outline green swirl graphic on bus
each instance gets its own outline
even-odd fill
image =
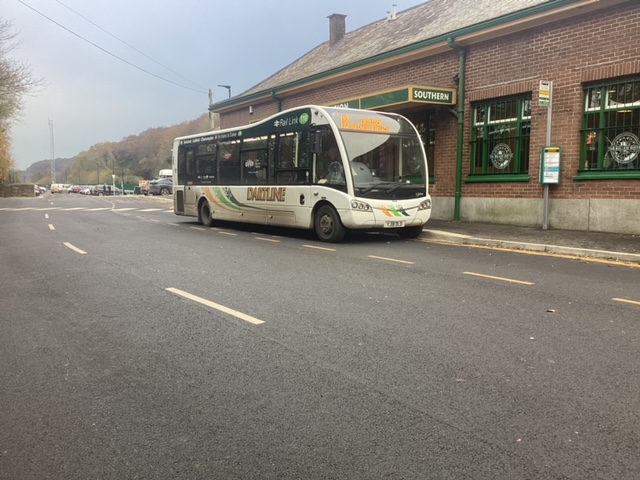
[[[385,215],[389,217],[400,217],[404,216],[406,217],[411,216],[406,212],[402,206],[395,206],[391,205],[393,206],[383,206],[380,208]]]

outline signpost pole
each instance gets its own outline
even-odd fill
[[[540,105],[547,107],[547,121],[546,144],[547,146],[551,145],[552,112],[552,97],[553,81],[540,81],[540,88],[539,93]],[[549,199],[549,184],[545,182],[544,185],[544,201],[543,224],[543,230],[548,230]]]

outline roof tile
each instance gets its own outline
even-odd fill
[[[471,26],[546,3],[553,3],[554,0],[431,0],[422,4],[397,13],[396,19],[390,20],[385,18],[345,34],[344,38],[331,49],[328,40],[266,79],[245,92],[241,96],[268,90],[315,75],[383,54],[404,47],[444,35]]]

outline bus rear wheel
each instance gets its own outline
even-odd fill
[[[342,224],[336,209],[329,205],[324,205],[319,208],[316,213],[315,216],[314,226],[317,237],[322,241],[331,243],[340,242],[343,238],[346,232],[345,228]]]
[[[211,227],[213,222],[209,205],[205,199],[200,205],[198,211],[198,215],[199,223],[206,227]]]

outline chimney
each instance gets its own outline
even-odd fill
[[[392,7],[392,11],[387,11],[387,20],[392,21],[390,20],[395,20],[397,17],[397,4],[393,4]]]
[[[329,43],[330,47],[334,47],[337,44],[344,38],[346,29],[346,15],[338,14],[333,14],[328,17],[330,21],[330,36]]]

